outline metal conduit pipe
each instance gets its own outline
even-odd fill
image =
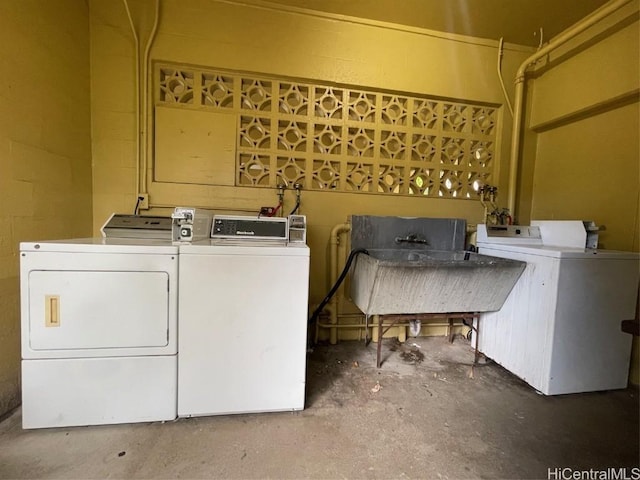
[[[146,170],[147,170],[149,150],[148,139],[148,123],[149,125],[148,106],[149,84],[148,75],[150,51],[156,34],[159,21],[160,9],[160,0],[156,0],[155,5],[155,10],[154,21],[145,49],[143,59],[143,83],[142,106],[142,114],[143,118],[142,125],[142,130],[139,134],[142,145],[143,153],[141,157],[141,163],[140,167],[141,173],[141,184],[139,193],[148,194],[147,175]]]
[[[320,322],[316,322],[315,343],[317,343],[319,328],[342,329],[372,330],[379,328],[379,324],[374,322],[368,325],[362,323],[354,324],[329,324]],[[451,324],[443,322],[430,322],[421,326],[422,328],[437,327],[449,327],[447,328],[463,327],[468,326],[461,322],[455,322]],[[380,326],[383,328],[397,327],[410,328],[410,322],[399,322],[397,323],[384,323]],[[398,339],[403,344],[407,339],[405,334],[403,340],[399,334]],[[375,337],[373,334],[370,338],[375,341]],[[345,317],[342,314],[341,317]],[[328,305],[326,308],[329,309]]]
[[[340,242],[339,236],[351,231],[351,225],[347,223],[335,225],[331,231],[330,240],[330,284],[333,285],[336,281],[339,275],[338,268],[338,249]],[[337,312],[339,291],[332,297],[327,308],[330,315],[330,324],[337,325],[338,321],[338,317]],[[332,328],[330,331],[330,344],[334,345],[337,344],[337,328]]]
[[[515,81],[515,90],[513,124],[510,162],[508,196],[508,208],[512,216],[515,217],[516,189],[519,161],[520,140],[522,127],[522,108],[524,101],[524,90],[525,76],[527,68],[532,65],[555,49],[573,38],[633,0],[613,0],[562,33],[545,46],[525,60],[517,70]]]
[[[196,205],[190,204],[190,207],[202,209],[207,210],[220,211],[239,212],[244,212],[248,213],[257,214],[257,210],[254,208],[246,208],[226,207],[210,205]],[[172,212],[175,208],[175,204],[151,203],[149,203],[150,208],[163,208],[170,209]]]
[[[335,324],[318,322],[317,325],[321,328],[332,328],[330,329],[348,328],[353,329],[358,328],[365,329],[365,323],[349,324]],[[430,323],[423,324],[422,327],[448,327],[450,323],[440,322],[428,322]],[[411,322],[399,322],[397,323],[383,323],[382,326],[385,327],[398,326],[409,327]],[[370,324],[366,327],[370,329],[379,327],[377,323],[375,324]],[[465,323],[455,323],[451,326],[460,327],[465,326]]]
[[[137,193],[140,193],[140,180],[141,176],[140,159],[141,158],[140,151],[140,79],[139,43],[137,32],[133,21],[127,0],[123,0],[124,5],[134,41],[135,75],[135,118],[136,140],[136,185]]]
[[[497,69],[497,73],[501,87],[507,106],[512,117],[513,117],[514,111],[509,98],[508,93],[506,90],[502,74],[502,60],[504,53],[504,39],[501,37],[499,40],[498,54]]]

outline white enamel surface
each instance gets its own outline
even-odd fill
[[[191,245],[180,254],[180,310],[178,415],[186,416],[304,409],[309,267],[308,247],[228,247]]]
[[[480,253],[527,261],[527,267],[500,311],[481,315],[480,319],[479,350],[541,392],[549,395],[626,388],[632,337],[620,331],[620,322],[634,316],[638,277],[638,254],[609,252],[605,255],[559,255],[557,249],[548,250],[518,246],[506,247],[495,245],[480,246]]]
[[[173,420],[176,416],[176,394],[177,356],[167,356],[29,360],[22,362],[22,412],[23,428],[43,428]]]

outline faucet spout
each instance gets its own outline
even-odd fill
[[[395,238],[395,242],[398,244],[404,243],[419,244],[428,245],[428,243],[426,239],[420,238],[415,234],[409,234],[405,237],[401,237],[399,236]]]

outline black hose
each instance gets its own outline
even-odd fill
[[[296,202],[296,204],[292,211],[290,212],[289,216],[294,215],[297,211],[300,205],[300,199],[298,198]]]
[[[140,196],[137,196],[137,200],[134,209],[134,216],[138,216],[139,206],[142,199]]]
[[[356,255],[360,254],[364,254],[369,255],[369,252],[363,248],[359,248],[351,251],[348,258],[344,268],[339,277],[329,292],[320,304],[313,313],[309,319],[308,323],[314,322],[317,318],[322,310],[326,305],[338,289],[344,280]]]

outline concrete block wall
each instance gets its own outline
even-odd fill
[[[90,236],[92,219],[89,78],[89,6],[82,0],[29,0],[0,2],[0,76],[3,85],[0,89],[0,416],[20,403],[20,324],[19,293],[19,241]]]

